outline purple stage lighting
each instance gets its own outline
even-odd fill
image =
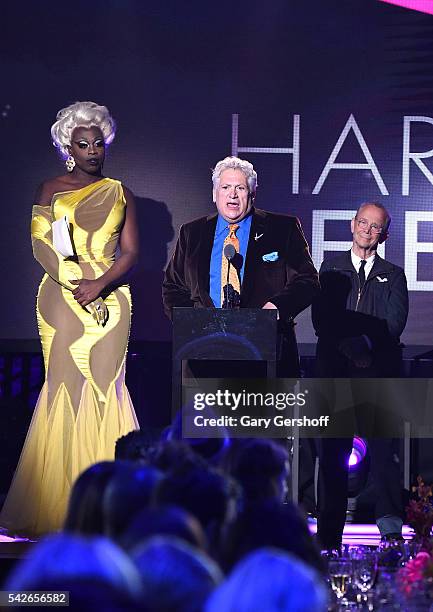
[[[367,451],[367,444],[362,438],[356,437],[353,440],[353,446],[351,454],[348,461],[349,469],[356,469],[360,462],[365,458]]]

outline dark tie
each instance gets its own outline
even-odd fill
[[[360,265],[359,272],[358,272],[360,287],[360,292],[363,288],[366,280],[365,271],[366,260],[361,260]]]

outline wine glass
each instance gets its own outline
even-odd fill
[[[331,586],[336,595],[338,600],[341,605],[348,605],[348,601],[345,596],[352,579],[352,561],[349,559],[338,558],[340,559],[329,559],[328,565],[328,569]]]
[[[371,589],[375,581],[377,570],[377,556],[371,552],[369,553],[364,553],[363,555],[353,559],[353,579],[356,585],[363,595],[364,594]]]
[[[418,553],[421,550],[422,542],[415,538],[405,541],[402,545],[404,550],[404,561],[406,562],[415,558]]]
[[[377,549],[378,559],[378,566],[381,572],[396,572],[404,562],[404,558],[405,552],[403,543],[398,541],[385,542],[380,543]]]

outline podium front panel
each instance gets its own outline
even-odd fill
[[[252,309],[179,308],[173,308],[173,361],[189,359],[207,360],[277,361],[277,311],[272,310]]]

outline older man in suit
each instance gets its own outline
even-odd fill
[[[387,239],[391,220],[390,214],[383,205],[375,202],[368,202],[361,205],[351,223],[353,242],[351,250],[323,262],[320,271],[321,293],[312,306],[313,323],[318,337],[317,352],[318,375],[322,377],[362,379],[351,385],[359,391],[369,383],[363,379],[400,377],[402,372],[402,356],[400,337],[406,325],[409,304],[406,277],[403,269],[381,258],[377,253],[377,247]],[[361,405],[357,417],[369,440],[372,479],[376,498],[376,521],[383,540],[401,539],[402,517],[403,513],[399,467],[395,459],[396,440],[392,438],[393,419],[386,420],[384,410],[369,414],[365,406]],[[337,548],[341,543],[346,516],[348,488],[348,462],[352,446],[352,438],[324,438],[319,445],[320,465],[318,487],[319,496],[318,534],[324,548]]]
[[[257,182],[257,175],[251,163],[236,157],[227,157],[217,163],[213,171],[213,198],[218,213],[197,219],[182,226],[174,253],[167,267],[163,284],[163,300],[166,313],[170,316],[173,307],[219,308],[224,307],[278,309],[280,345],[280,361],[285,365],[279,372],[285,375],[296,375],[299,371],[295,336],[293,326],[296,315],[309,306],[319,291],[318,276],[311,259],[308,247],[298,219],[287,215],[265,212],[254,207]],[[233,264],[228,267],[227,253]]]

